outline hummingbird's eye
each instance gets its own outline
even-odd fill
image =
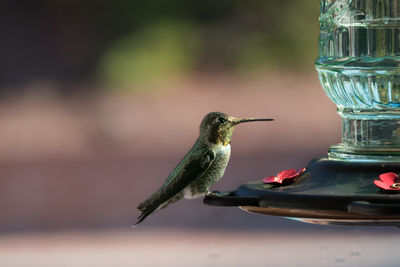
[[[219,117],[218,120],[219,123],[222,124],[228,121],[226,120],[228,119],[222,118],[224,117]]]

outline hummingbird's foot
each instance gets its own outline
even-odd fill
[[[208,191],[206,195],[209,196],[221,197],[222,196],[228,196],[232,193],[228,191],[228,192],[212,191],[213,192],[209,191]]]

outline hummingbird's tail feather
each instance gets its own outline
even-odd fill
[[[141,211],[141,215],[138,217],[136,223],[135,221],[135,225],[137,225],[144,221],[146,217],[147,217],[154,212],[157,208],[157,207],[154,202],[152,197],[151,197],[138,205],[137,209]]]
[[[176,202],[180,200],[184,197],[184,193],[180,192],[168,200],[163,202],[162,201],[162,200],[155,195],[151,197],[139,205],[137,208],[142,212],[135,223],[135,225],[137,225],[144,221],[148,216],[157,211],[165,208],[171,204]]]
[[[153,212],[142,212],[141,214],[137,219],[137,220],[134,225],[137,225],[143,222],[147,216],[148,216]]]

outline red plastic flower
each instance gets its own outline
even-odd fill
[[[290,181],[293,182],[296,177],[297,177],[306,170],[306,168],[302,168],[297,170],[295,169],[291,169],[279,172],[276,176],[266,177],[262,179],[263,182],[267,184],[272,183],[276,183],[281,184],[285,181],[286,182]]]
[[[400,190],[400,181],[399,177],[396,173],[390,172],[386,173],[384,173],[379,176],[380,180],[375,180],[374,183],[377,186],[385,190]]]

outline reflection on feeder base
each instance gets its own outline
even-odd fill
[[[241,206],[240,208],[245,211],[267,215],[282,216],[292,220],[294,220],[306,223],[325,225],[362,226],[400,226],[400,216],[395,216],[391,219],[379,219],[377,216],[375,219],[371,219],[371,216],[362,215],[360,214],[337,211],[315,210],[286,209],[278,208],[258,207],[246,206]]]

